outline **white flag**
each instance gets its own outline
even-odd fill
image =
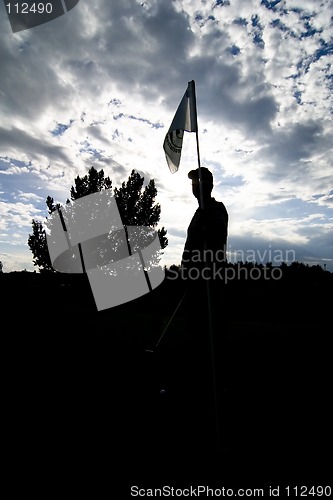
[[[167,162],[171,173],[175,173],[178,170],[181,156],[184,131],[193,132],[197,132],[197,117],[195,93],[194,81],[192,80],[188,85],[187,89],[180,103],[163,144],[163,148],[165,152]]]

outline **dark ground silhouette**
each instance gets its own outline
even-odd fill
[[[331,360],[330,292],[333,275],[296,266],[287,269],[284,279],[279,281],[230,283],[227,296],[227,322],[220,334],[226,338],[223,377],[221,383],[219,425],[222,451],[217,452],[210,357],[197,345],[193,345],[191,332],[186,328],[188,310],[181,307],[155,352],[145,350],[156,344],[182,295],[182,286],[176,281],[167,280],[149,295],[113,309],[97,312],[85,275],[40,275],[36,273],[2,273],[0,280],[2,291],[2,325],[3,355],[5,359],[4,408],[9,445],[7,467],[24,478],[28,489],[38,492],[44,483],[53,492],[76,493],[81,490],[96,493],[101,487],[112,495],[116,488],[123,497],[129,497],[130,484],[150,488],[167,484],[173,487],[203,484],[219,487],[263,488],[276,485],[327,484],[331,476],[330,450],[332,445]]]

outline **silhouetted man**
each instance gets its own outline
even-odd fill
[[[212,197],[213,183],[213,174],[206,168],[201,166],[201,177],[198,169],[188,172],[188,176],[192,181],[192,194],[197,198],[199,206],[194,214],[187,231],[187,236],[183,252],[181,270],[187,289],[185,302],[186,306],[187,326],[192,339],[188,351],[189,367],[193,383],[197,388],[201,387],[201,400],[204,413],[210,414],[209,407],[215,399],[215,408],[212,415],[217,414],[222,427],[221,415],[223,407],[222,396],[225,383],[226,350],[225,345],[227,308],[226,304],[224,275],[226,260],[226,253],[229,217],[225,205]],[[215,435],[214,440],[219,440]]]
[[[211,195],[213,187],[213,174],[206,168],[201,166],[201,179],[202,191],[200,191],[199,178],[199,169],[193,170],[188,173],[188,177],[192,180],[192,189],[193,195],[197,198],[199,205],[188,227],[187,236],[182,257],[182,266],[185,272],[185,277],[194,280],[202,278],[205,279],[219,279],[223,276],[219,270],[226,261],[226,251],[228,232],[228,213],[225,206],[222,202],[217,201]]]

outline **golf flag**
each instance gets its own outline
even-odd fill
[[[163,148],[165,152],[167,162],[171,173],[175,173],[178,170],[181,156],[184,131],[193,132],[197,132],[197,113],[196,108],[195,87],[193,79],[189,84],[180,103],[174,117],[168,132],[165,137]]]

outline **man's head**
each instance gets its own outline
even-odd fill
[[[210,198],[213,187],[213,176],[209,169],[205,167],[200,167],[202,184],[202,188],[204,199]],[[200,196],[199,181],[199,168],[195,169],[196,170],[191,170],[188,174],[188,178],[192,180],[192,191],[195,197],[199,200]]]

